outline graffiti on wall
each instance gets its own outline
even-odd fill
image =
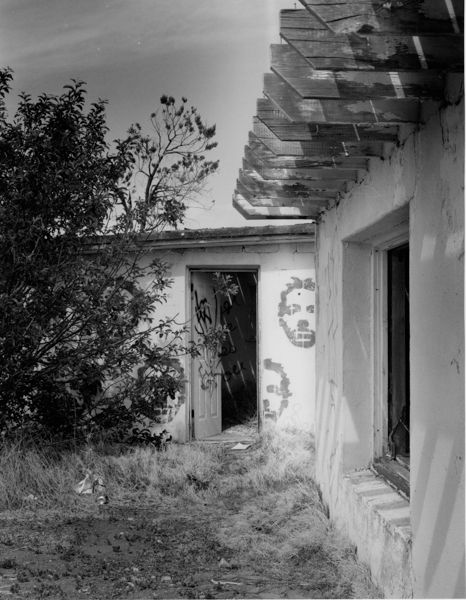
[[[289,389],[290,381],[286,373],[282,364],[273,361],[269,358],[264,359],[263,385],[264,395],[263,405],[264,409],[264,418],[276,421],[288,406],[288,398],[292,395]]]
[[[214,306],[211,305],[207,298],[199,298],[197,290],[194,290],[194,305],[195,319],[194,330],[199,335],[203,345],[202,353],[199,357],[199,365],[198,369],[201,388],[212,393],[217,386],[217,382],[221,357],[219,356],[217,326],[218,312],[217,298],[213,289]]]
[[[293,345],[303,348],[309,348],[313,346],[315,342],[315,283],[312,278],[307,278],[303,280],[297,277],[291,277],[292,281],[288,283],[286,289],[281,292],[281,300],[278,306],[279,323],[286,335]]]

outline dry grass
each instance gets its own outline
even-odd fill
[[[151,448],[140,448],[130,449],[123,453],[103,453],[91,447],[75,452],[66,451],[59,453],[52,449],[24,447],[20,444],[12,444],[0,450],[0,510],[12,510],[31,505],[32,496],[36,505],[46,508],[76,506],[77,497],[73,488],[89,470],[103,477],[110,497],[117,502],[137,495],[140,501],[185,493],[192,495],[191,487],[187,486],[188,474],[202,481],[210,481],[221,468],[222,448],[193,445],[170,445],[165,453]]]
[[[248,569],[250,565],[293,579],[299,574],[317,590],[319,597],[379,597],[376,589],[371,585],[367,570],[357,562],[354,548],[334,530],[327,516],[314,480],[314,455],[312,439],[309,434],[290,430],[281,432],[266,432],[252,449],[238,454],[228,453],[222,445],[210,444],[170,445],[165,453],[150,449],[132,449],[123,453],[107,452],[90,447],[77,452],[56,452],[41,448],[25,449],[18,445],[3,448],[0,454],[0,511],[29,508],[34,511],[83,510],[82,498],[74,492],[74,487],[88,469],[104,478],[111,505],[149,506],[155,504],[170,514],[182,514],[194,520],[212,518],[215,543],[227,550],[230,556],[236,557],[237,568]]]

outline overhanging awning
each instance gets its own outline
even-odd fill
[[[280,16],[280,35],[283,43],[271,46],[271,72],[264,75],[264,97],[259,99],[233,198],[233,206],[248,219],[299,218],[314,219],[346,192],[351,184],[360,180],[367,170],[370,157],[385,157],[398,142],[400,126],[416,126],[420,121],[421,102],[442,102],[446,73],[463,72],[463,0],[301,0],[302,9],[282,10]]]

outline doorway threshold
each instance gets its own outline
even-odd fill
[[[246,425],[238,425],[225,429],[220,433],[197,441],[205,443],[233,443],[254,444],[258,439],[259,435],[256,427],[252,427],[248,424]]]

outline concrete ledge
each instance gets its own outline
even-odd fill
[[[345,531],[357,548],[359,559],[369,565],[374,583],[379,586],[387,598],[411,598],[413,593],[411,567],[411,531],[409,502],[380,477],[368,469],[345,475],[341,480],[339,488],[338,501],[331,511],[331,516],[337,526]]]

